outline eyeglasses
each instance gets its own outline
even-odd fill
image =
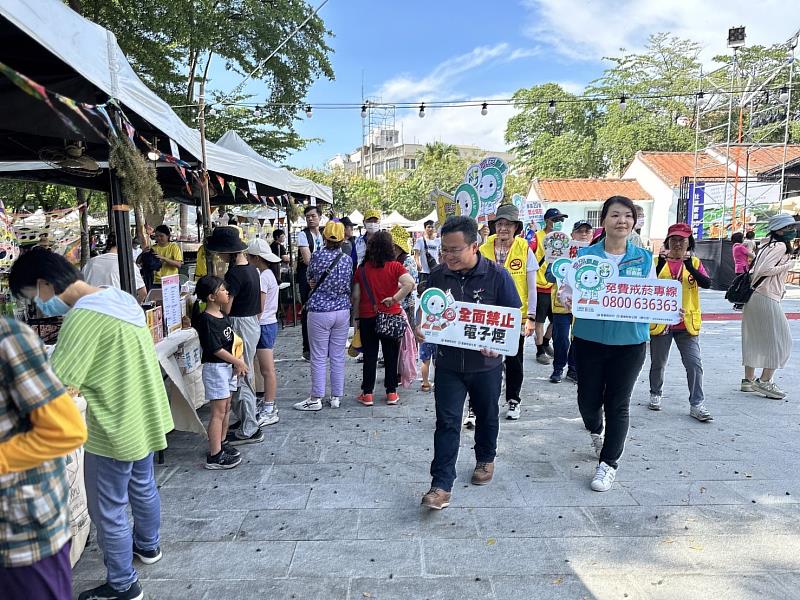
[[[451,255],[455,254],[459,254],[465,251],[465,250],[471,246],[465,246],[461,248],[450,248],[440,247],[440,253],[444,255],[445,254]]]

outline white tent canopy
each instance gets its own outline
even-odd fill
[[[424,231],[424,223],[429,220],[433,220],[437,224],[438,216],[436,209],[434,209],[426,216],[419,220],[412,222],[410,226],[408,227],[410,231],[415,232],[419,232]],[[439,228],[442,224],[438,224]]]
[[[280,188],[290,192],[300,193],[329,203],[333,203],[332,191],[330,187],[322,185],[297,175],[286,169],[278,167],[260,155],[240,137],[236,131],[229,130],[217,141],[217,146],[251,158],[262,164],[265,168],[273,172],[277,178],[282,177],[285,182]]]
[[[354,225],[361,226],[364,224],[364,218],[362,213],[356,208],[348,217],[352,221]]]
[[[404,227],[409,227],[413,225],[413,222],[407,219],[398,212],[399,211],[393,210],[389,215],[389,216],[382,219],[381,222],[382,227],[391,227],[398,224]]]
[[[126,110],[132,111],[168,136],[198,160],[201,155],[199,132],[187,126],[164,101],[146,86],[135,72],[120,48],[113,33],[79,15],[59,0],[3,0],[0,4],[0,14],[31,38],[112,98],[119,100]],[[314,188],[320,194],[310,194],[304,190],[316,185],[287,171],[268,166],[261,157],[245,156],[212,143],[207,143],[207,168],[212,171],[252,181],[284,191],[313,196],[330,202],[330,193],[326,196],[323,189]]]

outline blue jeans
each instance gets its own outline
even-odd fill
[[[563,314],[553,313],[552,320],[553,329],[552,336],[554,351],[553,372],[561,374],[565,366],[570,370],[575,370],[575,365],[574,350],[571,346],[570,341],[570,333],[573,317],[571,313]]]
[[[131,462],[121,461],[85,452],[85,481],[89,514],[96,527],[98,544],[103,553],[108,582],[116,591],[125,591],[139,578],[133,566],[132,542],[141,550],[152,550],[159,546],[160,508],[160,499],[154,475],[153,454],[148,454],[145,458]],[[135,528],[132,535],[127,514],[127,507],[130,502]]]
[[[503,369],[502,364],[489,371],[463,373],[443,368],[437,368],[435,375],[435,386],[436,426],[434,438],[434,456],[431,466],[432,486],[449,492],[456,478],[456,463],[458,455],[464,402],[468,393],[470,398],[470,404],[476,417],[474,450],[477,462],[493,462],[495,458],[497,439],[499,428],[499,399]]]

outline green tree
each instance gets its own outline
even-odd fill
[[[596,145],[596,127],[600,117],[591,103],[577,102],[575,97],[553,82],[519,90],[512,96],[518,112],[508,120],[505,136],[516,158],[515,165],[526,177],[589,177],[601,175],[605,167],[602,155]],[[550,111],[550,102],[554,103],[554,110]]]
[[[597,146],[605,158],[607,170],[618,176],[630,162],[638,150],[667,151],[686,151],[694,149],[695,133],[692,128],[678,125],[678,117],[694,115],[695,98],[692,94],[697,90],[700,69],[699,54],[701,49],[699,44],[664,33],[651,35],[644,50],[639,53],[627,53],[617,57],[606,57],[613,64],[587,88],[587,93],[613,99],[599,109],[602,116],[597,122]],[[637,100],[626,100],[625,109],[621,109],[621,98],[635,96]]]
[[[435,162],[437,163],[454,161],[459,159],[459,155],[458,148],[454,145],[444,143],[440,141],[436,141],[432,143],[426,143],[423,149],[417,152],[417,162],[420,164]]]
[[[311,84],[320,77],[333,78],[327,38],[332,35],[318,15],[313,16],[302,30],[259,70],[255,68],[274,51],[276,46],[302,23],[313,10],[307,1],[299,0],[210,0],[139,0],[132,2],[117,0],[81,0],[83,15],[114,32],[121,47],[137,72],[152,89],[172,105],[194,104],[198,80],[210,60],[217,60],[231,71],[242,77],[256,70],[253,79],[264,84],[263,101],[271,104],[264,107],[260,118],[247,119],[241,136],[268,158],[278,160],[294,149],[302,148],[305,143],[295,132],[296,113]],[[185,109],[177,112],[189,124],[195,127],[196,111]],[[235,90],[228,100],[242,101],[241,91]],[[209,91],[208,97],[220,99],[223,91]]]

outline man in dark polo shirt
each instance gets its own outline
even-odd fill
[[[250,264],[244,252],[247,248],[246,244],[241,240],[238,228],[230,226],[222,226],[214,229],[206,244],[209,251],[218,253],[229,259],[229,266],[225,276],[225,284],[230,296],[229,303],[221,308],[230,317],[234,331],[244,341],[244,350],[243,359],[248,367],[248,371],[238,390],[232,397],[232,409],[238,420],[238,428],[234,431],[229,431],[226,440],[229,444],[236,445],[263,442],[264,436],[258,424],[257,402],[254,390],[253,367],[257,344],[260,337],[260,327],[259,318],[261,313],[259,272],[256,267]]]

